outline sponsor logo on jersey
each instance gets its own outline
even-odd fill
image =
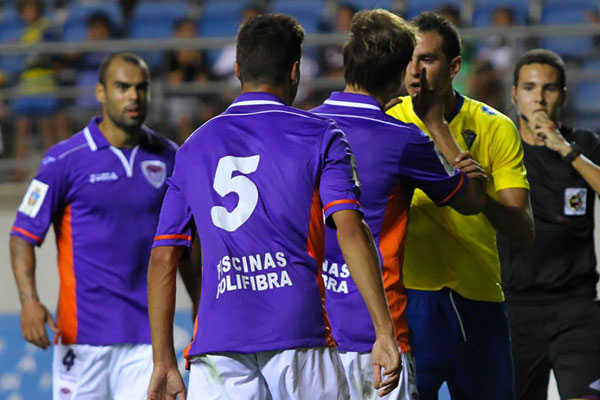
[[[167,170],[166,165],[163,161],[157,160],[149,160],[141,162],[141,166],[143,174],[150,184],[159,189],[164,183],[166,179],[167,175]]]
[[[93,184],[99,182],[114,181],[119,179],[118,176],[115,172],[104,172],[100,173],[96,173],[90,174],[89,181]]]
[[[47,193],[49,186],[46,184],[36,179],[33,179],[23,199],[21,204],[18,209],[18,211],[32,218],[35,218],[39,211],[43,203]]]

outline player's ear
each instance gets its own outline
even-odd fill
[[[460,70],[462,63],[462,58],[460,55],[455,57],[451,60],[450,61],[449,65],[450,77],[452,80],[457,75]]]
[[[236,60],[234,63],[234,69],[236,78],[241,81],[240,74],[239,66]]]
[[[293,85],[295,85],[299,84],[300,80],[300,62],[299,60],[295,62],[294,63],[292,67],[290,76],[290,80]]]
[[[95,94],[96,98],[100,103],[104,104],[106,99],[106,89],[103,83],[97,83],[95,89]]]

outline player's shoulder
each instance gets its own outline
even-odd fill
[[[143,130],[143,134],[141,138],[141,145],[149,151],[153,153],[162,154],[167,158],[174,158],[175,154],[178,150],[179,146],[175,143],[161,134],[149,128],[144,126]]]
[[[397,103],[394,106],[387,109],[386,113],[394,118],[398,119],[407,120],[406,116],[412,112],[412,97],[408,96],[401,96],[396,99]]]
[[[49,148],[44,155],[43,164],[66,159],[87,153],[90,149],[87,141],[84,135],[83,131],[79,131],[70,137],[57,143]]]
[[[463,113],[469,118],[473,119],[476,123],[478,128],[484,130],[493,126],[508,126],[516,131],[516,128],[513,122],[507,115],[483,102],[464,96],[463,95],[464,101],[463,107],[460,113]]]

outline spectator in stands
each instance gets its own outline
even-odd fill
[[[14,132],[13,153],[17,160],[17,168],[13,178],[18,181],[25,179],[27,173],[24,161],[29,154],[29,134],[32,130],[33,122],[38,122],[38,128],[41,135],[42,146],[45,150],[60,139],[68,138],[68,132],[56,131],[56,113],[59,107],[59,100],[53,93],[56,89],[55,71],[52,58],[47,55],[34,52],[30,52],[23,61],[23,68],[18,78],[18,86],[20,93],[24,95],[16,98],[12,105],[12,113],[15,117],[14,124]],[[19,14],[25,25],[19,42],[26,44],[33,44],[52,39],[52,34],[50,21],[43,17],[43,3],[39,0],[20,0],[18,5]]]
[[[322,50],[319,62],[321,71],[324,76],[333,77],[343,77],[344,73],[343,57],[341,45],[332,45],[330,46],[325,46]],[[332,31],[336,33],[342,33],[347,34],[350,30],[353,16],[358,11],[356,7],[348,3],[342,3],[337,7],[334,25]]]
[[[524,54],[515,65],[512,98],[518,109],[520,135],[523,142],[524,160],[531,189],[531,196],[535,225],[535,238],[531,246],[524,248],[499,235],[498,242],[502,271],[502,280],[512,334],[516,400],[546,399],[551,368],[557,381],[561,399],[578,399],[600,393],[600,306],[595,302],[598,277],[594,235],[594,209],[595,197],[600,191],[600,137],[593,131],[572,128],[560,123],[560,114],[566,100],[567,88],[564,62],[555,52],[537,48]]]
[[[512,67],[516,52],[521,52],[516,46],[502,35],[488,35],[482,41],[482,45],[479,52],[478,57],[488,60],[491,64],[493,68],[502,72],[508,72]],[[508,29],[515,25],[515,12],[510,6],[500,6],[493,11],[491,19],[491,28]]]
[[[199,123],[206,121],[215,114],[210,102],[196,96],[182,95],[169,96],[166,102],[170,124],[177,128],[177,140],[181,143],[189,136]],[[203,52],[199,50],[188,49],[184,50],[175,50],[167,52],[165,57],[166,79],[168,84],[176,86],[185,83],[206,82],[212,79],[212,74],[206,63]],[[178,39],[193,38],[197,35],[196,22],[191,19],[186,18],[176,21],[173,32],[173,37]]]

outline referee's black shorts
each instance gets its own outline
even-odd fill
[[[593,386],[600,378],[600,306],[592,297],[576,297],[561,300],[531,301],[512,301],[507,298],[507,309],[512,335],[515,372],[515,391],[517,400],[546,400],[550,370],[552,369],[556,378],[561,399],[581,398],[593,394],[600,394]]]

